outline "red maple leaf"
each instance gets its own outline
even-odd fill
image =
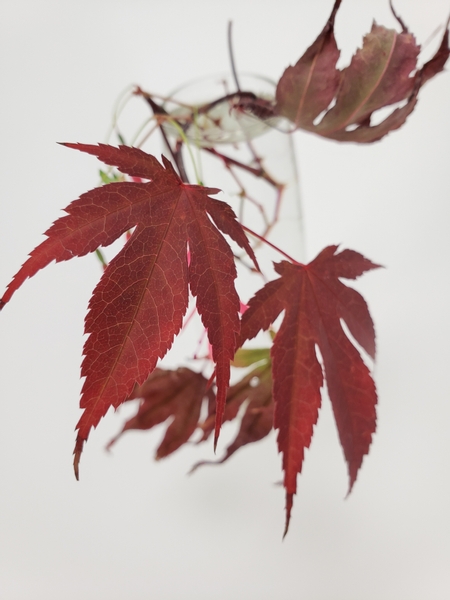
[[[47,239],[34,250],[12,281],[0,302],[1,309],[24,281],[53,261],[57,262],[83,255],[110,244],[125,232],[135,227],[134,232],[123,248],[107,267],[91,298],[84,329],[89,336],[85,344],[81,375],[85,377],[80,404],[84,411],[77,425],[74,466],[77,478],[79,458],[91,428],[96,426],[111,406],[117,407],[128,398],[136,384],[142,384],[171,346],[175,335],[179,332],[188,303],[188,285],[196,300],[197,308],[211,344],[217,384],[217,415],[215,427],[215,443],[218,438],[229,381],[230,363],[234,355],[240,327],[239,314],[240,302],[234,286],[236,272],[232,250],[219,230],[227,234],[248,253],[257,265],[253,251],[231,208],[225,203],[209,197],[220,190],[183,183],[168,160],[163,157],[163,166],[152,156],[136,148],[101,145],[64,144],[69,147],[94,155],[104,162],[133,177],[144,178],[147,182],[117,182],[89,191],[73,202],[64,211],[68,214],[56,221],[46,233]]]
[[[295,126],[335,140],[368,143],[378,140],[391,131],[401,127],[417,103],[417,96],[422,85],[442,70],[449,56],[449,33],[447,28],[440,46],[435,55],[421,69],[417,69],[417,60],[420,50],[413,35],[409,32],[401,19],[392,11],[403,29],[401,33],[374,23],[371,32],[365,36],[362,48],[357,50],[349,66],[341,71],[335,68],[340,55],[334,35],[334,24],[336,15],[342,0],[336,0],[330,18],[321,33],[295,65],[287,68],[278,83],[276,93],[276,112],[292,121]],[[381,122],[375,125],[371,124],[372,115],[377,110],[404,101],[404,105],[397,108]]]
[[[142,385],[135,388],[129,400],[141,398],[141,403],[136,414],[125,423],[120,433],[109,442],[108,449],[128,430],[148,430],[172,417],[173,419],[167,429],[163,439],[156,452],[156,460],[171,454],[188,441],[198,426],[201,408],[206,397],[211,405],[215,405],[215,395],[212,387],[208,387],[208,381],[201,373],[197,373],[187,368],[182,367],[174,371],[156,368]]]
[[[355,481],[364,456],[368,451],[376,424],[376,390],[368,368],[342,327],[341,321],[345,322],[352,336],[371,357],[375,358],[375,340],[373,323],[364,300],[359,293],[343,284],[338,278],[354,279],[366,271],[379,267],[354,251],[346,250],[336,254],[337,246],[328,246],[308,265],[294,264],[284,261],[274,266],[281,277],[266,284],[248,303],[249,307],[242,317],[240,344],[256,336],[259,331],[268,329],[283,310],[284,317],[272,347],[273,398],[275,403],[274,426],[278,431],[278,447],[283,456],[284,484],[286,491],[286,533],[288,529],[297,476],[301,471],[305,448],[309,447],[321,402],[320,390],[323,384],[322,368],[316,353],[316,347],[320,350],[330,398],[349,473],[349,492]]]

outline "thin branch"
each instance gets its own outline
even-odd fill
[[[305,266],[301,263],[292,258],[292,257],[277,246],[269,241],[246,226],[241,223],[242,228],[246,231],[251,235],[255,237],[271,247],[276,251],[282,255],[294,264],[300,265],[301,266]]]

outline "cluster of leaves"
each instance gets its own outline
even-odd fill
[[[244,410],[236,438],[226,451],[223,461],[244,445],[265,437],[274,427],[278,432],[278,447],[283,457],[287,532],[297,480],[317,419],[325,376],[352,488],[376,427],[376,391],[370,372],[342,325],[371,358],[375,357],[375,333],[366,303],[360,294],[340,280],[355,279],[367,271],[379,267],[358,253],[329,246],[306,266],[289,257],[274,266],[279,277],[265,284],[249,301],[244,312],[235,288],[235,258],[224,234],[246,251],[258,273],[259,265],[244,228],[228,204],[211,197],[220,190],[190,184],[181,165],[180,143],[171,150],[173,162],[163,157],[161,161],[137,148],[126,146],[71,144],[64,145],[92,155],[126,175],[82,195],[65,209],[66,215],[56,221],[10,283],[0,303],[2,309],[23,282],[49,264],[93,252],[131,231],[128,241],[106,268],[91,298],[85,324],[86,340],[81,374],[85,378],[80,403],[83,413],[77,425],[74,466],[77,479],[81,452],[90,432],[112,406],[116,408],[128,400],[142,398],[137,414],[122,429],[147,429],[173,418],[157,451],[158,459],[172,453],[189,440],[199,427],[204,441],[214,432],[215,447],[223,420],[232,420]],[[449,54],[447,30],[436,55],[421,68],[417,68],[418,45],[396,13],[401,33],[375,25],[345,70],[335,69],[339,55],[334,34],[334,23],[341,0],[337,0],[325,28],[299,61],[282,74],[273,103],[238,89],[231,107],[264,120],[287,118],[294,129],[300,128],[338,141],[373,142],[402,125],[415,106],[420,87],[443,68]],[[211,346],[212,373],[209,378],[184,367],[172,372],[157,367],[181,329],[191,292]],[[272,329],[280,314],[284,314],[270,350],[241,348],[262,330]],[[378,109],[400,103],[380,124],[371,125],[371,117]],[[231,365],[251,368],[239,382],[229,387]],[[164,109],[148,97],[155,114],[164,117]],[[201,422],[202,404],[207,402],[207,416]],[[179,120],[177,128],[186,130],[187,124]]]

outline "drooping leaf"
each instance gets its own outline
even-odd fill
[[[278,431],[278,447],[283,456],[284,484],[286,491],[286,533],[288,529],[297,475],[301,471],[305,448],[309,447],[321,402],[321,388],[323,384],[322,368],[315,349],[320,351],[329,394],[349,474],[349,492],[353,486],[364,456],[368,452],[376,422],[376,390],[369,371],[356,348],[343,329],[341,321],[345,322],[352,336],[371,357],[375,358],[375,339],[373,325],[366,303],[360,294],[342,283],[339,278],[355,279],[363,273],[379,267],[354,251],[346,250],[336,254],[337,246],[326,247],[309,265],[294,264],[284,261],[274,266],[281,277],[266,284],[248,303],[249,307],[242,317],[240,344],[256,336],[259,331],[267,329],[284,310],[284,317],[271,351],[273,366],[273,391],[275,407],[274,426]]]
[[[358,49],[349,66],[341,71],[335,68],[340,54],[334,35],[334,22],[342,0],[336,0],[330,17],[323,31],[296,64],[286,69],[277,86],[276,95],[276,112],[292,121],[296,127],[336,140],[366,143],[377,141],[391,131],[401,127],[415,107],[419,91],[423,84],[442,70],[450,53],[448,28],[445,32],[441,44],[434,57],[421,68],[417,70],[417,59],[420,49],[413,35],[408,32],[400,18],[394,14],[404,30],[400,33],[373,23],[372,31],[365,36],[362,47]],[[380,109],[403,101],[404,105],[397,108],[379,124],[371,125],[372,115]]]
[[[242,418],[238,432],[234,440],[227,448],[224,456],[218,461],[202,461],[195,464],[191,470],[192,472],[202,465],[223,463],[239,449],[245,445],[261,440],[269,434],[273,427],[273,407],[271,361],[267,359],[264,364],[258,366],[254,369],[241,380],[228,389],[227,398],[224,414],[224,421],[231,421],[236,418],[243,404],[247,403]],[[207,439],[214,428],[215,416],[214,411],[211,411],[202,427],[204,432],[203,440]]]
[[[188,285],[196,299],[197,307],[211,343],[217,381],[217,417],[215,427],[215,440],[219,434],[229,380],[230,362],[234,356],[240,324],[238,315],[240,302],[234,286],[236,273],[232,251],[218,227],[245,249],[257,265],[253,252],[232,210],[225,204],[208,196],[220,190],[183,183],[165,157],[162,165],[152,156],[136,148],[99,145],[66,144],[66,146],[94,155],[104,162],[131,176],[146,179],[146,183],[132,182],[112,183],[85,193],[65,209],[67,215],[56,221],[46,233],[47,239],[35,249],[11,282],[0,303],[1,309],[24,281],[53,261],[57,262],[84,255],[113,242],[126,231],[136,228],[125,246],[108,265],[91,298],[84,330],[89,336],[84,347],[84,357],[81,374],[85,377],[80,404],[84,411],[77,425],[74,466],[77,477],[79,458],[91,428],[96,426],[111,406],[117,407],[129,396],[136,384],[142,384],[171,346],[175,335],[179,332],[188,302]]]
[[[156,452],[156,458],[158,459],[168,456],[189,440],[198,426],[202,404],[207,397],[210,405],[215,405],[215,396],[213,388],[207,386],[208,382],[204,376],[187,368],[180,368],[174,371],[156,368],[141,386],[136,387],[129,399],[142,398],[141,403],[135,416],[127,420],[120,433],[107,444],[109,449],[127,430],[148,430],[172,417],[163,439]]]

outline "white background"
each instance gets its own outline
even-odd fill
[[[290,531],[283,543],[284,501],[282,489],[274,485],[281,477],[274,436],[239,452],[227,464],[185,475],[198,458],[212,458],[212,446],[189,447],[157,464],[151,457],[162,432],[128,434],[108,456],[103,446],[120,427],[125,413],[109,414],[89,440],[81,464],[81,482],[74,481],[71,464],[80,387],[79,370],[83,340],[83,320],[89,296],[101,273],[93,256],[51,266],[24,285],[0,316],[0,597],[5,600],[140,599],[260,600],[447,599],[450,593],[450,496],[449,271],[450,75],[445,72],[422,89],[418,106],[405,127],[370,147],[337,144],[302,133],[295,134],[306,223],[308,261],[327,244],[341,243],[388,267],[366,275],[355,285],[366,296],[376,323],[378,343],[379,428],[352,495],[344,501],[348,478],[327,400],[324,405],[299,484]],[[233,18],[238,68],[278,78],[286,66],[294,63],[322,29],[331,8],[332,0],[225,1],[85,0],[3,0],[0,9],[1,113],[0,285],[3,289],[65,205],[98,182],[98,161],[57,145],[57,141],[103,142],[114,100],[129,82],[163,94],[186,80],[227,69],[226,23]],[[335,31],[346,62],[375,18],[381,24],[396,26],[385,0],[344,0]],[[395,6],[422,44],[448,16],[448,0],[396,0]],[[439,34],[424,50],[428,57],[439,41]]]

